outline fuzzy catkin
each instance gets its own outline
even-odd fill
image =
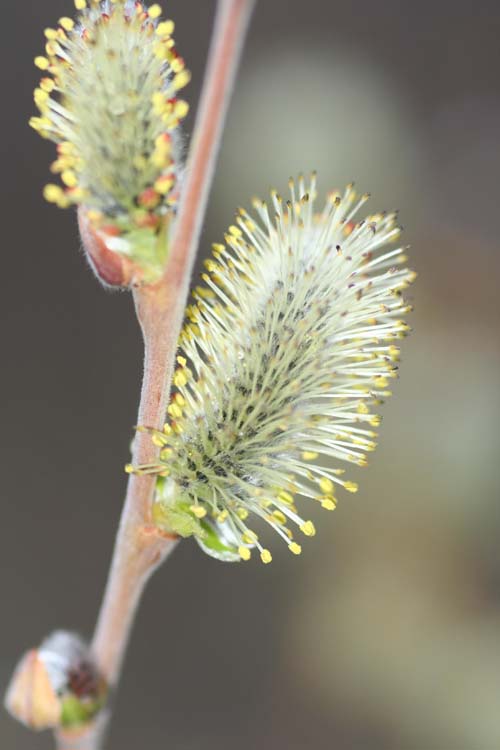
[[[73,204],[83,204],[91,213],[92,220],[98,228],[113,226],[113,235],[148,228],[153,230],[170,205],[177,199],[177,185],[181,169],[179,125],[189,109],[187,103],[177,98],[178,92],[191,78],[174,46],[172,22],[159,20],[160,7],[130,0],[77,0],[79,13],[76,19],[60,18],[58,27],[46,29],[46,55],[36,57],[35,64],[45,73],[33,97],[41,115],[31,119],[30,124],[43,136],[58,144],[58,157],[51,170],[61,175],[62,187],[52,183],[45,188],[46,199],[63,208]]]
[[[410,309],[401,295],[415,275],[401,265],[407,260],[398,241],[400,233],[395,214],[374,214],[354,224],[354,217],[369,196],[357,197],[351,185],[341,194],[331,194],[320,214],[315,211],[315,177],[309,183],[291,184],[291,199],[286,203],[274,192],[270,207],[256,200],[257,221],[242,209],[226,236],[226,245],[216,245],[203,278],[205,285],[197,288],[180,344],[182,352],[174,381],[176,386],[163,433],[153,431],[153,439],[161,448],[159,463],[135,469],[159,474],[155,516],[158,524],[186,536],[194,534],[206,552],[223,559],[249,559],[255,546],[264,562],[273,559],[250,523],[257,518],[271,526],[295,555],[301,551],[293,530],[313,537],[316,526],[297,509],[296,495],[317,502],[328,511],[336,508],[336,489],[356,491],[357,486],[344,476],[344,464],[366,465],[366,454],[374,449],[378,416],[372,409],[388,395],[388,381],[396,376],[399,351],[396,342],[410,330],[401,317]]]

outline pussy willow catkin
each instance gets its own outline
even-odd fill
[[[175,48],[172,22],[160,20],[161,6],[126,0],[76,0],[77,19],[61,18],[57,27],[45,29],[46,42],[45,55],[36,57],[35,64],[45,73],[33,97],[40,113],[29,122],[36,131],[57,144],[57,158],[51,170],[60,176],[62,184],[50,184],[45,187],[45,198],[62,208],[75,204],[84,208],[86,218],[99,233],[107,248],[138,262],[149,281],[163,272],[166,249],[166,225],[171,218],[178,198],[180,178],[183,170],[180,125],[188,110],[188,103],[178,98],[178,93],[191,78]]]
[[[269,206],[255,200],[256,219],[242,209],[222,245],[216,245],[203,278],[205,285],[196,289],[181,339],[174,393],[163,432],[152,431],[152,439],[161,449],[158,463],[127,470],[159,474],[154,515],[157,525],[185,536],[194,535],[207,552],[222,559],[249,559],[254,547],[265,564],[273,559],[252,524],[257,520],[267,523],[296,555],[302,551],[294,536],[295,530],[312,537],[316,527],[295,500],[299,496],[332,511],[337,506],[336,489],[354,492],[358,487],[343,474],[345,464],[366,465],[366,454],[374,449],[379,418],[373,408],[389,395],[388,384],[397,375],[398,341],[410,330],[402,318],[409,308],[401,294],[416,275],[405,267],[404,249],[399,244],[400,231],[394,213],[369,215],[356,223],[355,217],[369,196],[356,197],[353,187],[330,195],[320,213],[315,210],[316,189],[314,175],[309,184],[290,184],[291,198],[285,202],[274,192]]]

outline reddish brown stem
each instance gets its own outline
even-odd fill
[[[211,51],[192,144],[187,177],[165,274],[162,280],[153,287],[139,287],[134,294],[136,309],[145,342],[144,378],[137,424],[158,428],[162,426],[171,384],[178,338],[183,318],[190,280],[226,114],[243,43],[255,0],[219,0]],[[117,538],[109,577],[91,648],[99,670],[113,689],[118,683],[132,627],[143,590],[149,578],[175,547],[177,540],[161,534],[152,527],[150,516],[155,483],[154,477],[131,475]],[[58,750],[96,750],[101,746],[109,716],[104,716],[98,723],[76,734],[60,732],[57,736]],[[148,434],[139,432],[134,442],[132,464],[137,465],[153,462],[157,454]]]
[[[166,538],[152,529],[150,515],[155,482],[155,476],[130,475],[129,481],[108,584],[93,640],[92,648],[96,662],[109,684],[113,686],[117,682],[136,609],[142,592],[149,577],[175,546],[176,540]],[[143,333],[145,345],[144,377],[137,424],[160,429],[165,419],[167,401],[176,347],[177,333],[172,322],[177,314],[178,291],[165,281],[154,289],[146,288],[135,292],[136,309]],[[138,432],[134,441],[133,464],[140,465],[153,461],[157,453],[148,433]]]
[[[256,0],[219,0],[217,15],[209,59],[191,151],[191,155],[187,181],[183,197],[168,269],[166,273],[172,273],[182,280],[185,286],[189,284],[189,278],[184,272],[186,252],[190,254],[192,263],[195,256],[214,172],[216,159],[234,80],[250,17]]]

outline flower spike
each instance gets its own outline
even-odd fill
[[[58,154],[51,171],[60,176],[61,184],[47,184],[44,193],[47,200],[62,208],[77,204],[84,243],[98,274],[108,283],[127,285],[132,281],[155,281],[163,270],[167,248],[166,234],[178,199],[182,168],[180,126],[189,109],[187,103],[178,98],[178,92],[188,83],[190,76],[174,46],[172,21],[160,21],[161,7],[132,0],[76,0],[78,19],[61,18],[57,27],[46,29],[46,55],[35,58],[35,63],[44,75],[33,97],[41,115],[31,118],[30,125],[43,136],[55,142]]]
[[[316,187],[314,175],[309,183],[290,184],[291,196],[287,202],[273,192],[270,205],[255,200],[256,219],[242,209],[222,244],[214,246],[213,258],[206,262],[205,285],[196,289],[181,338],[174,392],[164,432],[152,431],[152,440],[161,449],[158,463],[134,469],[159,475],[153,516],[158,525],[185,536],[194,535],[207,553],[224,560],[248,560],[256,547],[264,564],[273,558],[249,524],[249,519],[267,523],[297,556],[302,551],[293,533],[312,538],[316,532],[314,524],[300,513],[295,498],[301,495],[328,510],[336,509],[338,489],[356,492],[356,484],[343,477],[345,464],[366,465],[366,454],[375,449],[376,428],[380,421],[373,409],[389,395],[388,382],[397,376],[398,342],[410,330],[402,318],[409,309],[401,294],[416,275],[401,265],[406,261],[395,214],[376,213],[358,222],[355,217],[369,196],[357,196],[351,185],[342,193],[332,193],[320,213],[315,210]]]

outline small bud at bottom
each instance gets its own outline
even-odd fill
[[[107,695],[107,688],[93,664],[87,647],[77,635],[60,631],[47,638],[38,649],[31,650],[23,657],[14,674],[5,697],[5,707],[16,719],[31,729],[37,731],[49,729],[81,727],[91,721],[104,706]]]
[[[16,670],[9,686],[5,699],[5,708],[16,719],[32,730],[39,731],[59,726],[61,719],[61,703],[52,685],[48,671],[37,650],[31,650],[23,657]]]

